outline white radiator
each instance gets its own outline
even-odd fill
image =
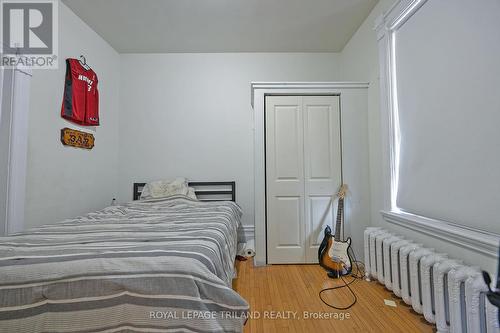
[[[411,285],[410,276],[410,272],[409,257],[410,253],[416,250],[421,248],[421,244],[411,243],[405,246],[400,249],[400,254],[399,258],[400,262],[401,289],[401,296],[403,300],[406,304],[411,305],[411,296],[410,283]]]
[[[465,298],[465,281],[471,277],[479,275],[480,273],[479,269],[475,267],[464,266],[460,266],[451,270],[448,274],[448,287],[450,298],[450,307],[449,305],[450,316],[449,320],[450,324],[450,332],[467,332],[467,312],[470,311],[471,305],[467,308]]]
[[[462,265],[462,261],[452,260],[445,260],[434,265],[434,276],[435,300],[435,319],[438,332],[448,332],[450,328],[450,314],[449,310],[450,298],[448,286],[448,273],[453,269]]]
[[[488,327],[492,328],[496,327],[498,333],[498,323],[497,308],[492,305],[489,301],[485,300],[485,292],[489,290],[484,282],[482,275],[478,274],[466,280],[465,285],[465,301],[468,305],[467,310],[467,332],[488,332]]]
[[[391,236],[386,238],[382,244],[383,248],[384,268],[384,283],[387,289],[392,290],[392,282],[393,276],[392,278],[393,264],[392,259],[390,251],[392,245],[402,240],[399,236]]]
[[[372,262],[371,261],[371,253],[374,253],[374,249],[373,251],[370,250],[371,238],[375,231],[380,230],[380,228],[374,227],[369,227],[365,229],[364,234],[364,253],[365,263],[364,261],[365,267],[365,279],[369,281],[370,279]]]
[[[485,292],[487,288],[477,267],[473,267],[466,265],[460,261],[451,259],[445,254],[436,253],[431,249],[389,232],[381,228],[367,228],[364,233],[365,265],[365,276],[367,280],[375,279],[383,284],[397,296],[401,298],[417,312],[423,314],[427,321],[436,324],[438,332],[465,333],[500,333],[498,322],[498,309],[487,300]]]
[[[422,303],[423,284],[424,276],[421,263],[422,259],[435,253],[432,249],[422,248],[417,249],[419,250],[412,251],[409,255],[410,286],[411,304],[414,310],[418,313],[423,314]]]
[[[434,279],[435,271],[435,264],[441,263],[443,261],[448,259],[448,256],[444,254],[432,254],[422,258],[421,262],[422,286],[422,308],[423,314],[426,320],[431,323],[435,323],[436,292]]]
[[[392,260],[391,259],[392,265],[392,290],[396,296],[401,297],[401,290],[400,255],[400,249],[411,243],[411,241],[405,240],[403,239],[394,243],[393,243],[390,249],[390,253]]]
[[[392,236],[392,235],[386,232],[379,232],[375,237],[376,262],[376,266],[377,270],[376,274],[378,279],[380,283],[384,284],[385,282],[384,274],[387,269],[384,268],[383,247],[383,242]]]

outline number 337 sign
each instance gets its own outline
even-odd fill
[[[94,146],[94,142],[95,140],[93,134],[84,132],[78,130],[67,128],[63,128],[61,131],[61,141],[63,145],[86,149],[92,149]]]

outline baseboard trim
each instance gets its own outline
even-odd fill
[[[254,239],[255,239],[255,226],[251,225],[243,225],[243,229],[245,237],[246,240],[248,241]]]

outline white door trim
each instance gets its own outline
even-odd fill
[[[254,181],[255,245],[256,255],[254,258],[255,265],[260,266],[267,264],[266,241],[266,225],[265,227],[266,213],[265,164],[264,119],[265,99],[265,95],[341,95],[342,91],[346,89],[367,89],[370,84],[363,82],[251,82],[251,103],[253,107],[254,127]]]
[[[0,67],[0,124],[1,126],[2,116],[2,110],[1,112],[2,104],[3,86],[4,74],[4,68],[2,67]]]
[[[10,234],[24,230],[24,225],[25,198],[26,186],[27,154],[28,146],[28,126],[29,112],[30,86],[32,74],[31,69],[27,68],[16,68],[13,73],[10,117],[10,132],[8,158],[8,163],[6,217],[5,233]]]

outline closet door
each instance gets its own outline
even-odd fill
[[[305,262],[304,186],[303,145],[303,114],[300,96],[268,96],[266,100],[265,118],[266,134],[266,163],[267,231],[268,263],[298,263]]]
[[[330,225],[334,230],[335,222],[332,206],[332,194],[337,192],[341,184],[341,154],[339,96],[304,96],[302,104],[304,123],[304,177],[305,193],[304,197],[305,211],[305,231],[306,235],[305,242],[305,258],[307,263],[318,263],[318,249],[323,237],[323,232],[326,226]]]
[[[340,120],[338,96],[267,96],[266,101],[266,183],[268,264],[297,263],[317,263],[317,252],[324,228],[328,224],[333,225],[333,214],[330,201],[331,195],[337,191],[341,181]]]

